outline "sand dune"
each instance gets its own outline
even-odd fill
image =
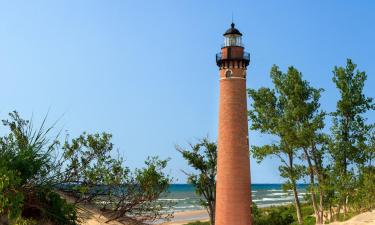
[[[175,213],[174,218],[169,222],[157,222],[153,224],[166,225],[180,225],[199,220],[200,221],[207,221],[208,219],[208,215],[206,211],[204,210],[199,210],[195,211],[191,211],[179,212]],[[79,213],[81,218],[83,219],[81,224],[84,225],[99,225],[103,224],[110,225],[115,225],[128,224],[126,223],[121,223],[117,221],[112,221],[108,223],[104,223],[108,220],[105,216],[99,214],[97,211],[90,209],[86,210],[86,208],[84,211],[80,210]]]
[[[371,211],[373,212],[366,212],[353,217],[347,221],[342,222],[338,222],[330,223],[332,225],[375,225],[375,210]]]
[[[159,225],[181,225],[198,220],[203,221],[208,221],[208,213],[204,210],[197,210],[195,211],[191,211],[179,212],[175,213],[175,217],[170,222],[164,223],[159,223]],[[118,225],[125,224],[127,223],[122,223],[115,221],[109,223],[105,223],[107,218],[103,215],[99,215],[95,210],[91,210],[85,210],[85,212],[81,211],[81,215],[86,218],[82,223],[82,225]],[[371,212],[366,212],[358,215],[354,217],[347,221],[330,223],[330,225],[375,225],[375,210]]]

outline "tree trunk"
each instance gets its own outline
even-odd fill
[[[324,214],[323,216],[324,212],[324,194],[320,187],[319,186],[318,184],[319,198],[320,196],[319,203],[319,208],[320,212],[319,214],[321,223],[323,224],[324,222],[324,218],[323,220]]]
[[[341,204],[340,202],[337,207],[336,217],[336,221],[337,219],[339,221],[340,218]]]
[[[312,202],[315,215],[316,219],[316,224],[322,224],[322,222],[320,214],[320,210],[318,208],[317,204],[316,197],[314,189],[314,187],[311,187],[311,198]],[[313,183],[310,185],[314,185]]]
[[[333,220],[333,214],[332,210],[332,206],[330,203],[329,208],[330,217],[329,222],[332,222]]]
[[[297,216],[298,222],[298,224],[302,224],[302,217],[300,203],[298,198],[298,194],[296,186],[296,182],[294,179],[292,174],[291,173],[289,178],[292,185],[293,195],[294,193],[295,204]],[[292,171],[294,170],[293,165],[293,155],[290,151],[288,154],[288,155],[290,171]]]
[[[296,185],[297,184],[293,183],[293,192],[295,200],[296,213],[297,213],[298,224],[302,224],[302,216],[301,211],[300,202],[298,198],[298,194],[297,190]]]
[[[322,225],[324,222],[324,193],[322,187],[321,189],[321,184],[322,186],[324,181],[323,174],[323,170],[322,161],[321,157],[317,156],[317,154],[315,144],[312,144],[312,149],[311,147],[312,153],[312,158],[314,162],[315,166],[315,172],[317,176],[318,182],[319,202],[319,220]]]
[[[313,167],[310,156],[307,149],[304,149],[304,150],[308,164],[308,171],[310,179],[310,186],[311,198],[315,215],[316,220],[316,224],[322,224],[321,218],[320,216],[320,212],[318,208],[317,203],[315,192],[314,170]]]
[[[214,206],[215,202],[213,205],[209,205],[207,210],[209,215],[210,223],[211,225],[215,225],[215,204]]]
[[[346,219],[348,210],[348,203],[349,197],[350,196],[346,195],[344,207],[344,219]]]

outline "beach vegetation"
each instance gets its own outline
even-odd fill
[[[296,217],[295,209],[294,205],[289,205],[275,206],[260,208],[254,203],[253,203],[252,207],[253,225],[266,225],[270,224],[281,225],[289,225],[298,224],[298,221]],[[301,204],[301,211],[303,215],[304,220],[302,222],[303,225],[315,225],[315,217],[311,216],[314,212],[313,208],[307,204]],[[209,221],[205,222],[199,221],[191,222],[184,225],[210,225]]]
[[[88,204],[98,209],[109,218],[107,222],[112,220],[133,221],[141,222],[162,219],[168,220],[172,215],[171,206],[175,203],[158,200],[166,194],[172,178],[164,172],[169,159],[162,160],[157,157],[146,158],[144,167],[133,170],[126,166],[121,156],[113,154],[112,135],[107,133],[95,134],[84,133],[77,138],[69,139],[68,134],[64,141],[60,141],[60,132],[53,134],[54,126],[46,127],[46,117],[42,122],[41,126],[35,130],[32,121],[22,119],[17,112],[11,112],[8,119],[2,121],[4,126],[9,131],[0,140],[0,223],[21,225],[46,224],[76,225],[82,220],[78,213],[78,208]]]
[[[216,185],[217,161],[217,144],[211,141],[207,138],[204,138],[195,144],[190,144],[189,148],[184,148],[180,146],[176,146],[177,152],[178,150],[191,167],[197,171],[197,173],[191,173],[185,172],[188,176],[188,181],[195,189],[197,195],[201,197],[200,203],[207,211],[209,215],[210,223],[213,225],[215,224],[215,207]]]
[[[372,197],[375,193],[375,171],[373,163],[375,155],[375,124],[368,123],[366,115],[375,109],[372,97],[366,97],[363,92],[367,76],[365,72],[357,70],[357,66],[349,58],[345,67],[335,67],[333,71],[333,81],[339,92],[340,96],[334,112],[327,113],[320,109],[319,99],[323,90],[311,87],[308,82],[302,79],[302,74],[293,67],[289,67],[287,73],[282,73],[275,65],[271,70],[271,78],[274,85],[273,89],[264,87],[257,90],[248,89],[249,97],[253,100],[249,114],[252,129],[279,138],[271,144],[260,146],[251,146],[252,155],[260,162],[267,156],[276,156],[282,163],[280,167],[280,175],[287,180],[285,188],[293,190],[294,183],[303,178],[308,178],[310,185],[306,203],[312,206],[314,217],[298,209],[298,201],[295,202],[296,212],[298,223],[306,224],[306,218],[314,220],[317,225],[337,220],[341,221],[349,218],[356,213],[373,209],[375,205]],[[324,133],[325,128],[325,121],[328,116],[332,118],[332,125],[329,133]],[[299,198],[295,194],[295,200]]]
[[[307,155],[310,162],[308,166],[312,171],[311,159],[309,150],[313,143],[317,139],[316,130],[321,129],[324,116],[324,112],[318,112],[320,93],[322,90],[311,87],[307,81],[303,80],[302,73],[293,67],[289,67],[287,72],[283,73],[277,66],[273,66],[271,70],[271,78],[274,85],[273,89],[263,87],[258,90],[250,89],[248,91],[249,95],[253,101],[251,110],[249,110],[249,116],[251,123],[251,129],[276,137],[278,141],[261,146],[251,146],[253,156],[258,162],[262,161],[265,157],[274,156],[280,160],[281,164],[279,168],[280,174],[285,179],[284,188],[293,192],[297,218],[300,225],[303,220],[301,210],[301,204],[298,197],[297,182],[305,175],[306,167],[304,164],[298,164],[297,160],[302,148],[306,157]],[[314,195],[314,202],[316,206],[315,193]],[[314,181],[313,176],[310,180]]]
[[[367,202],[366,197],[363,192],[365,190],[374,195],[373,189],[366,185],[368,181],[374,180],[370,174],[374,169],[370,162],[374,159],[372,137],[369,136],[374,126],[366,123],[365,113],[375,109],[373,99],[364,95],[363,90],[367,76],[365,72],[356,70],[357,66],[349,58],[345,67],[335,67],[333,71],[333,81],[340,93],[340,98],[337,103],[335,111],[331,113],[333,125],[331,128],[329,154],[332,160],[332,182],[335,192],[329,200],[336,206],[336,215],[339,216],[342,209],[345,218],[352,202],[358,209],[358,203]],[[374,183],[370,186],[374,187]],[[360,202],[355,203],[356,200]]]
[[[206,221],[208,222],[196,221],[195,222],[191,222],[184,225],[210,225],[210,222]]]
[[[136,220],[140,222],[148,222],[163,219],[168,220],[172,215],[171,207],[174,205],[171,201],[159,201],[159,198],[166,195],[169,185],[172,181],[172,178],[164,172],[169,159],[162,160],[157,157],[150,157],[145,160],[145,167],[132,170],[125,165],[124,159],[118,155],[113,156],[113,144],[111,141],[112,135],[104,132],[100,134],[92,134],[84,133],[76,138],[66,140],[63,147],[63,160],[62,183],[58,186],[60,191],[74,198],[76,203],[81,203],[94,205],[102,212],[106,214],[107,222],[115,220]]]
[[[75,207],[53,191],[53,185],[56,181],[54,174],[54,154],[60,143],[54,137],[50,138],[51,128],[45,128],[45,118],[39,128],[34,129],[32,122],[22,119],[17,112],[11,112],[8,119],[2,121],[4,126],[8,129],[8,133],[0,139],[0,216],[5,224],[41,224],[41,221],[47,221],[54,224],[60,224],[73,225],[77,224],[77,215]]]

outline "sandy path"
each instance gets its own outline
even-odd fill
[[[347,221],[342,222],[338,222],[330,223],[330,225],[375,225],[375,210],[371,211],[373,212],[366,212],[353,217]]]
[[[156,222],[152,224],[167,225],[182,225],[191,222],[198,221],[208,221],[208,215],[206,211],[204,210],[198,210],[194,211],[190,211],[178,212],[174,214],[174,218],[169,222],[166,223]],[[95,210],[85,208],[85,210],[80,210],[79,212],[80,216],[84,219],[81,224],[82,225],[118,225],[123,224],[115,221],[113,221],[109,223],[104,223],[107,219],[105,216],[101,215]]]
[[[208,215],[206,210],[196,210],[194,211],[190,211],[178,212],[174,214],[174,217],[170,222],[166,223],[160,223],[163,225],[182,225],[191,222],[198,221],[208,221]]]

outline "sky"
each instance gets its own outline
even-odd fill
[[[375,97],[375,65],[374,61],[375,45],[375,2],[370,0],[357,1],[341,0],[324,1],[258,0],[229,1],[213,0],[200,1],[196,0],[120,0],[102,1],[98,0],[10,1],[0,0],[0,118],[5,119],[9,111],[16,110],[25,118],[33,118],[37,124],[48,112],[48,123],[58,122],[56,126],[74,138],[85,131],[92,133],[105,131],[113,134],[114,147],[126,160],[125,164],[132,168],[141,167],[147,156],[157,155],[163,158],[171,158],[167,170],[175,179],[175,183],[186,183],[186,177],[182,171],[193,172],[175,149],[176,145],[185,146],[207,136],[213,140],[217,138],[219,92],[218,69],[215,62],[215,55],[220,49],[223,39],[222,35],[230,25],[233,16],[236,26],[243,34],[243,41],[246,49],[251,55],[251,61],[247,74],[247,88],[272,87],[269,72],[272,65],[276,64],[284,71],[291,65],[295,66],[314,87],[326,89],[321,98],[322,109],[329,112],[334,110],[339,93],[332,81],[332,71],[335,65],[344,66],[347,58],[352,58],[361,71],[366,71],[368,78],[365,89],[365,95]],[[267,159],[259,164],[251,160],[252,183],[279,183],[283,181],[279,176],[277,159]],[[250,144],[259,145],[269,143],[272,138],[250,130],[249,138]],[[370,122],[375,120],[373,113],[368,115]]]

